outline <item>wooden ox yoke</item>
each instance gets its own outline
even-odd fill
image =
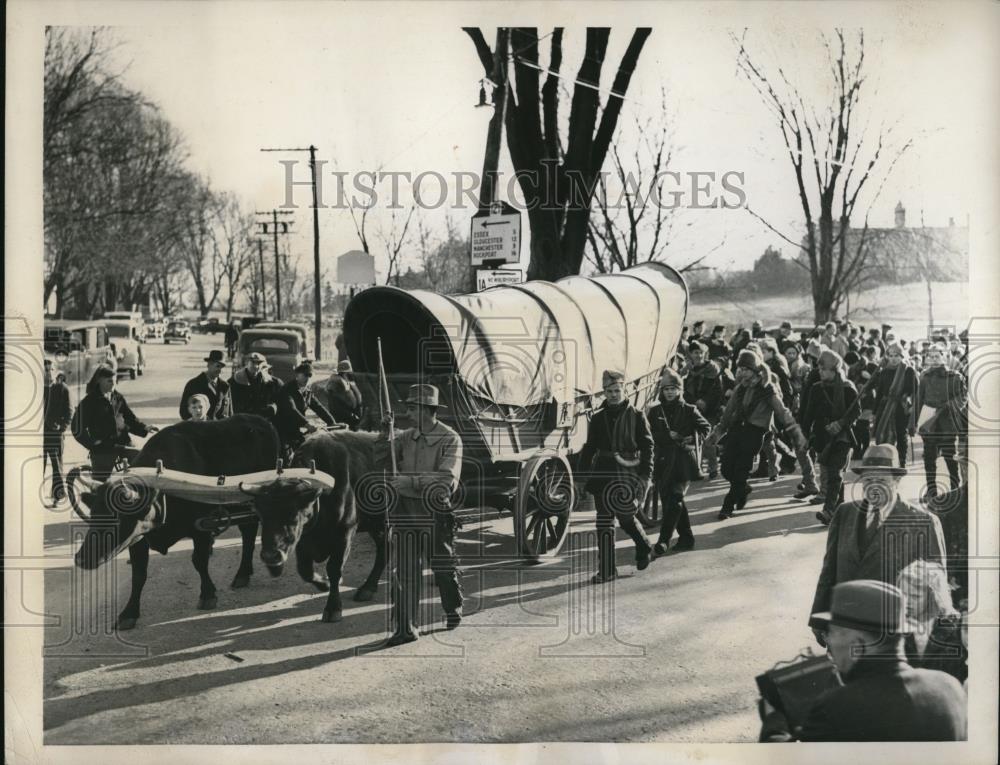
[[[323,493],[331,491],[335,485],[335,479],[328,474],[317,470],[313,461],[309,468],[284,468],[280,459],[275,469],[231,476],[222,475],[215,477],[195,474],[164,468],[161,461],[157,461],[157,467],[129,467],[122,473],[112,476],[109,482],[125,482],[126,486],[134,481],[167,496],[211,505],[242,505],[251,500],[244,488],[266,486],[280,480],[293,482],[300,481]]]

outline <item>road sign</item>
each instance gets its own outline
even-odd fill
[[[506,204],[504,207],[495,206],[488,212],[474,214],[471,225],[471,265],[475,266],[490,262],[501,263],[518,263],[520,259],[521,223],[520,213]]]
[[[523,282],[523,273],[519,270],[477,269],[476,274],[476,291],[482,291],[491,287],[512,284],[518,284]]]

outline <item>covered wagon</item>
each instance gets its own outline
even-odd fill
[[[688,292],[681,274],[664,264],[646,263],[613,275],[567,277],[554,283],[541,281],[498,287],[475,294],[448,296],[429,291],[376,287],[361,292],[348,304],[343,321],[348,354],[368,410],[377,414],[380,408],[379,343],[393,410],[400,425],[407,426],[404,402],[409,384],[430,383],[439,387],[444,407],[439,418],[461,434],[464,450],[461,498],[465,506],[485,505],[513,510],[519,553],[533,559],[557,555],[564,542],[574,501],[573,460],[585,442],[590,415],[602,402],[602,371],[613,368],[625,372],[628,399],[643,410],[655,398],[658,379],[678,343],[687,312]]]

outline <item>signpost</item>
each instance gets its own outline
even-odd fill
[[[498,286],[512,284],[518,284],[523,282],[523,273],[519,270],[483,269],[476,269],[476,292]]]
[[[470,239],[471,245],[471,266],[494,265],[508,263],[520,263],[521,223],[520,213],[509,205],[502,203],[491,205],[489,210],[476,213],[472,218]]]

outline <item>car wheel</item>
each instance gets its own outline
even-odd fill
[[[135,380],[137,376],[136,368],[132,368],[128,370],[130,379]]]
[[[142,376],[144,371],[144,369],[143,367],[139,367],[137,372],[139,376]]]

